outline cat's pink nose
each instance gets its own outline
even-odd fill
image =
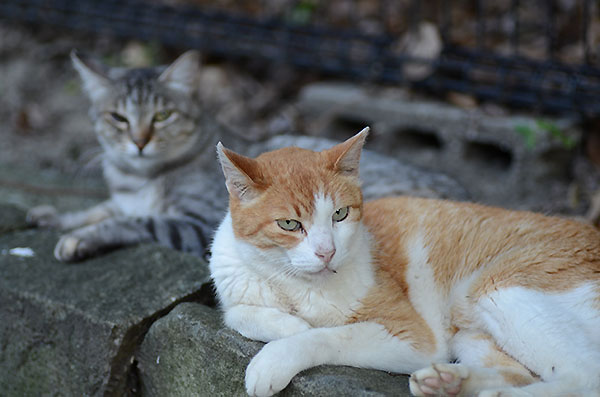
[[[329,263],[335,254],[336,253],[336,249],[334,248],[326,251],[316,251],[315,254],[316,256],[326,263]]]

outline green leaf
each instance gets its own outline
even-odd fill
[[[521,135],[524,140],[526,148],[530,150],[534,148],[536,144],[537,139],[536,135],[537,135],[536,131],[530,126],[521,124],[514,127],[515,131]]]
[[[570,149],[574,147],[576,143],[575,139],[567,135],[554,123],[548,121],[542,120],[536,120],[536,124],[538,129],[549,134],[553,137],[561,141],[561,142],[565,148]]]
[[[291,11],[289,18],[290,22],[301,25],[309,24],[316,9],[316,2],[312,0],[303,0],[298,3]]]

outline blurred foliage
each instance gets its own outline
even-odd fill
[[[287,21],[293,24],[302,25],[308,24],[312,21],[314,13],[317,7],[317,0],[301,0],[290,10],[287,17]]]
[[[64,92],[70,95],[80,95],[81,91],[81,85],[79,79],[74,77],[66,81],[63,87]]]
[[[576,144],[576,140],[566,134],[554,123],[550,121],[537,119],[534,126],[521,124],[514,127],[515,131],[524,139],[525,145],[530,150],[534,148],[540,139],[546,139],[549,137],[556,139],[567,149],[572,149]]]

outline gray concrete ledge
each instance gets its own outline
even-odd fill
[[[246,366],[264,344],[245,338],[222,324],[221,315],[217,310],[194,303],[185,303],[179,305],[165,317],[157,321],[151,328],[143,342],[137,355],[142,386],[144,396],[158,397],[169,396],[245,396],[244,378]],[[407,376],[390,374],[385,372],[338,366],[321,366],[302,372],[293,379],[290,385],[278,395],[284,396],[409,396]]]

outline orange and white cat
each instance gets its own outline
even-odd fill
[[[253,160],[218,146],[218,153],[230,195],[230,209],[215,235],[210,266],[227,325],[249,338],[268,342],[247,367],[245,380],[248,394],[267,397],[283,389],[299,371],[322,364],[340,364],[410,374],[410,391],[419,396],[433,395],[528,396],[600,395],[600,233],[589,226],[569,220],[466,203],[407,197],[387,198],[363,204],[358,175],[359,159],[368,128],[349,140],[321,153],[291,147],[265,153]]]

